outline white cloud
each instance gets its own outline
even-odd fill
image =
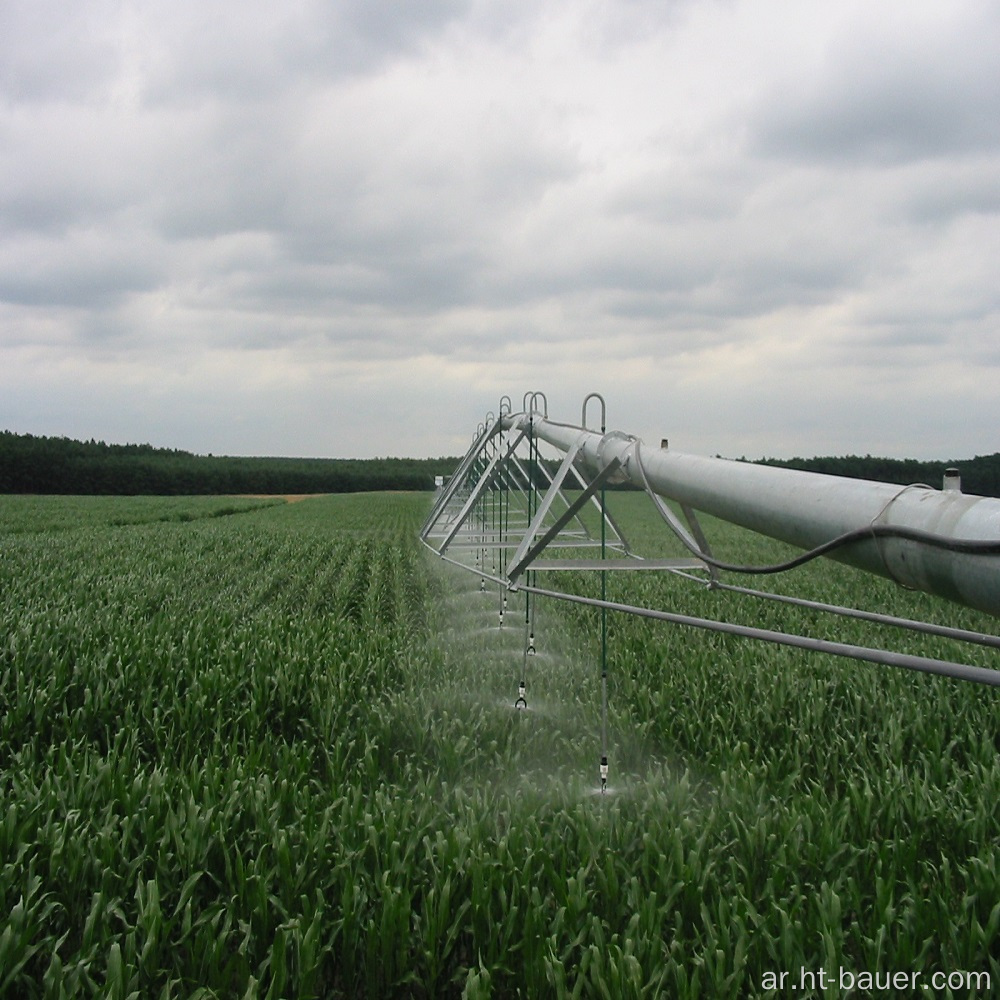
[[[679,427],[685,450],[755,455],[845,451],[950,456],[995,451],[1000,177],[1000,20],[987,2],[906,5],[730,0],[511,3],[231,2],[30,4],[12,0],[0,14],[0,427],[45,433],[147,440],[204,451],[303,454],[434,454],[456,449],[501,394],[547,389],[553,415],[575,420],[585,392],[603,390],[614,425],[658,440]]]
[[[964,151],[996,150],[1000,137],[1000,63],[995,59],[1000,36],[1000,14],[994,4],[970,3],[939,5],[871,5],[851,10],[852,16],[830,39],[826,53],[812,71],[793,80],[780,81],[759,110],[758,139],[763,149],[781,155],[815,157],[827,162],[864,160],[887,163],[953,156]]]

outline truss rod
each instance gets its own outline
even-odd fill
[[[924,672],[987,685],[1000,687],[1000,671],[896,652],[858,646],[826,640],[646,608],[639,607],[524,585],[520,589],[542,596],[696,628],[784,645],[870,662]]]
[[[617,432],[602,434],[548,420],[537,413],[503,416],[504,427],[526,427],[530,418],[533,434],[564,453],[579,442],[578,464],[596,474],[616,458],[621,465],[616,478],[642,489],[647,481],[655,494],[806,550],[829,547],[824,554],[907,586],[1000,616],[1000,499],[964,495],[960,491],[909,487],[684,454],[667,448],[649,449],[634,437]]]
[[[717,581],[710,584],[711,589],[744,595],[847,617],[970,643],[1000,649],[1000,636],[952,627],[853,608],[742,587]]]
[[[613,475],[619,464],[614,462],[608,465],[588,486],[547,531],[526,553],[518,552],[507,571],[508,580],[512,582],[528,567],[537,554],[544,550],[549,543],[589,500],[609,476]],[[525,538],[530,541],[531,531]]]

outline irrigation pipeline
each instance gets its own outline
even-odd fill
[[[543,393],[527,393],[522,413],[512,413],[508,396],[501,400],[500,416],[481,426],[470,450],[438,498],[420,536],[441,558],[464,565],[449,552],[460,540],[472,510],[494,492],[499,494],[500,518],[492,517],[493,574],[486,574],[485,537],[481,570],[506,593],[522,590],[525,596],[525,643],[518,705],[525,706],[527,658],[534,651],[533,598],[545,597],[594,606],[601,610],[601,772],[603,789],[607,771],[607,612],[622,612],[676,624],[1000,687],[1000,670],[865,647],[609,601],[606,584],[608,569],[653,569],[674,573],[722,594],[736,593],[1000,649],[999,636],[757,590],[721,581],[720,573],[770,575],[789,571],[823,555],[888,578],[907,589],[921,590],[1000,617],[1000,499],[968,496],[946,475],[944,490],[857,480],[677,453],[664,443],[651,451],[632,435],[607,430],[604,400],[594,392],[585,399],[580,426],[550,421]],[[606,485],[626,483],[645,492],[691,558],[647,561],[633,553],[606,506]],[[742,565],[719,559],[711,551],[697,518],[700,511],[806,550],[794,558],[767,565]],[[590,598],[538,586],[537,572],[564,569],[598,570],[601,575],[601,598]],[[598,560],[549,558],[550,550],[599,544]],[[590,537],[580,513],[588,503],[598,507],[601,538]],[[563,456],[556,476],[547,472],[538,446],[544,442]],[[602,405],[600,432],[587,429],[587,403],[596,397]],[[510,517],[516,495],[527,523],[515,526]],[[686,528],[663,500],[678,504],[687,522]],[[588,536],[568,538],[574,519]],[[526,441],[526,466],[516,455]],[[548,482],[544,497],[539,498],[541,480]]]
[[[804,550],[808,559],[823,554],[891,579],[905,587],[924,591],[1000,616],[1000,500],[967,495],[953,488],[936,490],[888,484],[683,454],[665,446],[648,450],[636,437],[612,431],[604,434],[535,417],[533,434],[562,452],[577,449],[576,467],[597,476],[616,459],[620,464],[615,478],[699,512],[709,514]],[[731,567],[724,564],[718,567],[733,572],[765,567]],[[517,426],[525,415],[505,417],[510,426]],[[704,551],[699,557],[711,565],[712,555]],[[791,567],[783,564],[774,573]]]
[[[956,477],[947,476],[942,492],[922,485],[903,487],[685,455],[669,450],[666,442],[649,454],[637,437],[606,429],[606,406],[597,392],[585,397],[580,426],[550,422],[543,393],[526,393],[523,413],[513,415],[509,397],[501,398],[499,419],[489,415],[455,473],[439,494],[421,531],[421,540],[444,560],[480,573],[482,591],[488,579],[499,585],[499,627],[503,629],[508,593],[524,592],[524,642],[515,708],[527,710],[528,659],[535,653],[535,598],[550,598],[600,609],[600,791],[608,790],[608,612],[623,613],[683,626],[1000,688],[1000,670],[610,601],[606,598],[608,569],[663,570],[721,594],[734,593],[999,649],[1000,636],[757,590],[721,581],[720,573],[771,575],[789,571],[824,555],[886,577],[907,589],[924,590],[1000,617],[1000,500],[962,495]],[[633,552],[607,508],[607,484],[627,483],[644,491],[689,557],[682,559],[643,559]],[[697,517],[700,511],[806,550],[796,557],[768,565],[742,565],[715,557]],[[538,586],[537,572],[568,569],[600,571],[600,599]],[[549,551],[599,545],[600,559],[549,557]],[[555,476],[548,472],[538,446],[544,441],[563,455]],[[589,503],[598,507],[599,541],[593,538],[580,513]],[[601,432],[587,430],[587,403],[596,398],[601,404]],[[472,550],[474,567],[454,555],[451,548]],[[664,499],[678,505],[687,523],[683,524]],[[526,460],[516,452],[526,442]]]
[[[831,556],[838,550],[850,545],[873,540],[894,538],[912,541],[954,553],[985,555],[1000,555],[1000,540],[961,539],[897,525],[879,524],[873,522],[865,526],[847,531],[791,559],[768,565],[745,565],[729,563],[717,559],[690,541],[685,534],[678,532],[677,536],[687,549],[712,567],[729,572],[750,575],[766,575],[782,573],[794,569],[822,556]],[[633,452],[637,468],[647,494],[658,500],[650,484],[641,460],[641,449],[637,446]],[[922,485],[910,488],[932,489]]]

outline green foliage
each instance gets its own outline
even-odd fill
[[[0,534],[21,532],[38,533],[90,527],[116,527],[161,522],[183,522],[243,513],[283,503],[282,498],[210,497],[137,497],[77,496],[69,497],[53,495],[33,496],[14,494],[0,498]]]
[[[147,445],[111,445],[95,441],[85,442],[1,431],[0,436],[0,493],[111,495],[270,494],[301,494],[433,489],[435,475],[449,475],[459,460],[387,458],[366,460],[344,459],[256,458],[200,456],[178,450],[160,449]]]
[[[62,501],[25,499],[0,533],[0,996],[251,997],[764,996],[764,972],[809,969],[984,971],[1000,977],[1000,865],[994,843],[1000,812],[996,695],[978,687],[612,616],[609,675],[612,793],[596,796],[599,722],[598,629],[591,609],[551,603],[536,608],[537,654],[528,665],[529,712],[513,711],[524,640],[518,627],[496,628],[499,593],[431,557],[415,540],[428,498],[370,493],[272,505],[226,517],[166,500]],[[835,628],[846,641],[859,641],[861,624],[825,623],[788,608],[752,605],[658,576],[613,577],[611,595],[699,613],[728,613],[777,628]],[[829,563],[802,570],[800,588],[920,616],[925,599]],[[720,555],[764,561],[775,553],[713,523],[708,529]],[[621,494],[616,511],[638,541],[660,542],[640,496]],[[974,613],[933,605],[949,621],[979,628]],[[917,636],[912,649],[942,656],[942,644]]]
[[[921,483],[940,488],[946,468],[956,468],[960,470],[963,492],[984,496],[1000,497],[1000,452],[963,460],[939,461],[922,461],[910,459],[893,459],[865,456],[794,458],[787,460],[764,458],[760,463],[776,466],[832,475],[905,485]]]

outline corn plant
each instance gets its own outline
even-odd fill
[[[537,654],[530,664],[528,712],[513,709],[523,652],[517,628],[497,628],[498,593],[427,553],[415,540],[428,500],[420,494],[371,494],[225,509],[225,502],[145,499],[23,498],[0,521],[0,995],[36,997],[674,996],[758,997],[767,970],[979,970],[1000,977],[1000,872],[994,845],[1000,807],[996,701],[991,692],[968,685],[612,616],[608,652],[612,792],[598,793],[599,687],[597,617],[587,608],[551,603],[537,607]],[[825,621],[782,605],[767,608],[646,573],[608,581],[613,598],[793,629],[824,628],[845,641],[873,641],[859,624]],[[801,592],[925,615],[924,599],[829,563],[803,572]],[[711,524],[717,551],[749,562],[770,559],[776,548]],[[633,497],[621,497],[619,517],[637,543],[662,538]],[[948,656],[945,640],[905,639],[912,651]],[[972,612],[934,607],[951,622],[982,627]],[[567,585],[586,590],[594,581],[569,575]]]

